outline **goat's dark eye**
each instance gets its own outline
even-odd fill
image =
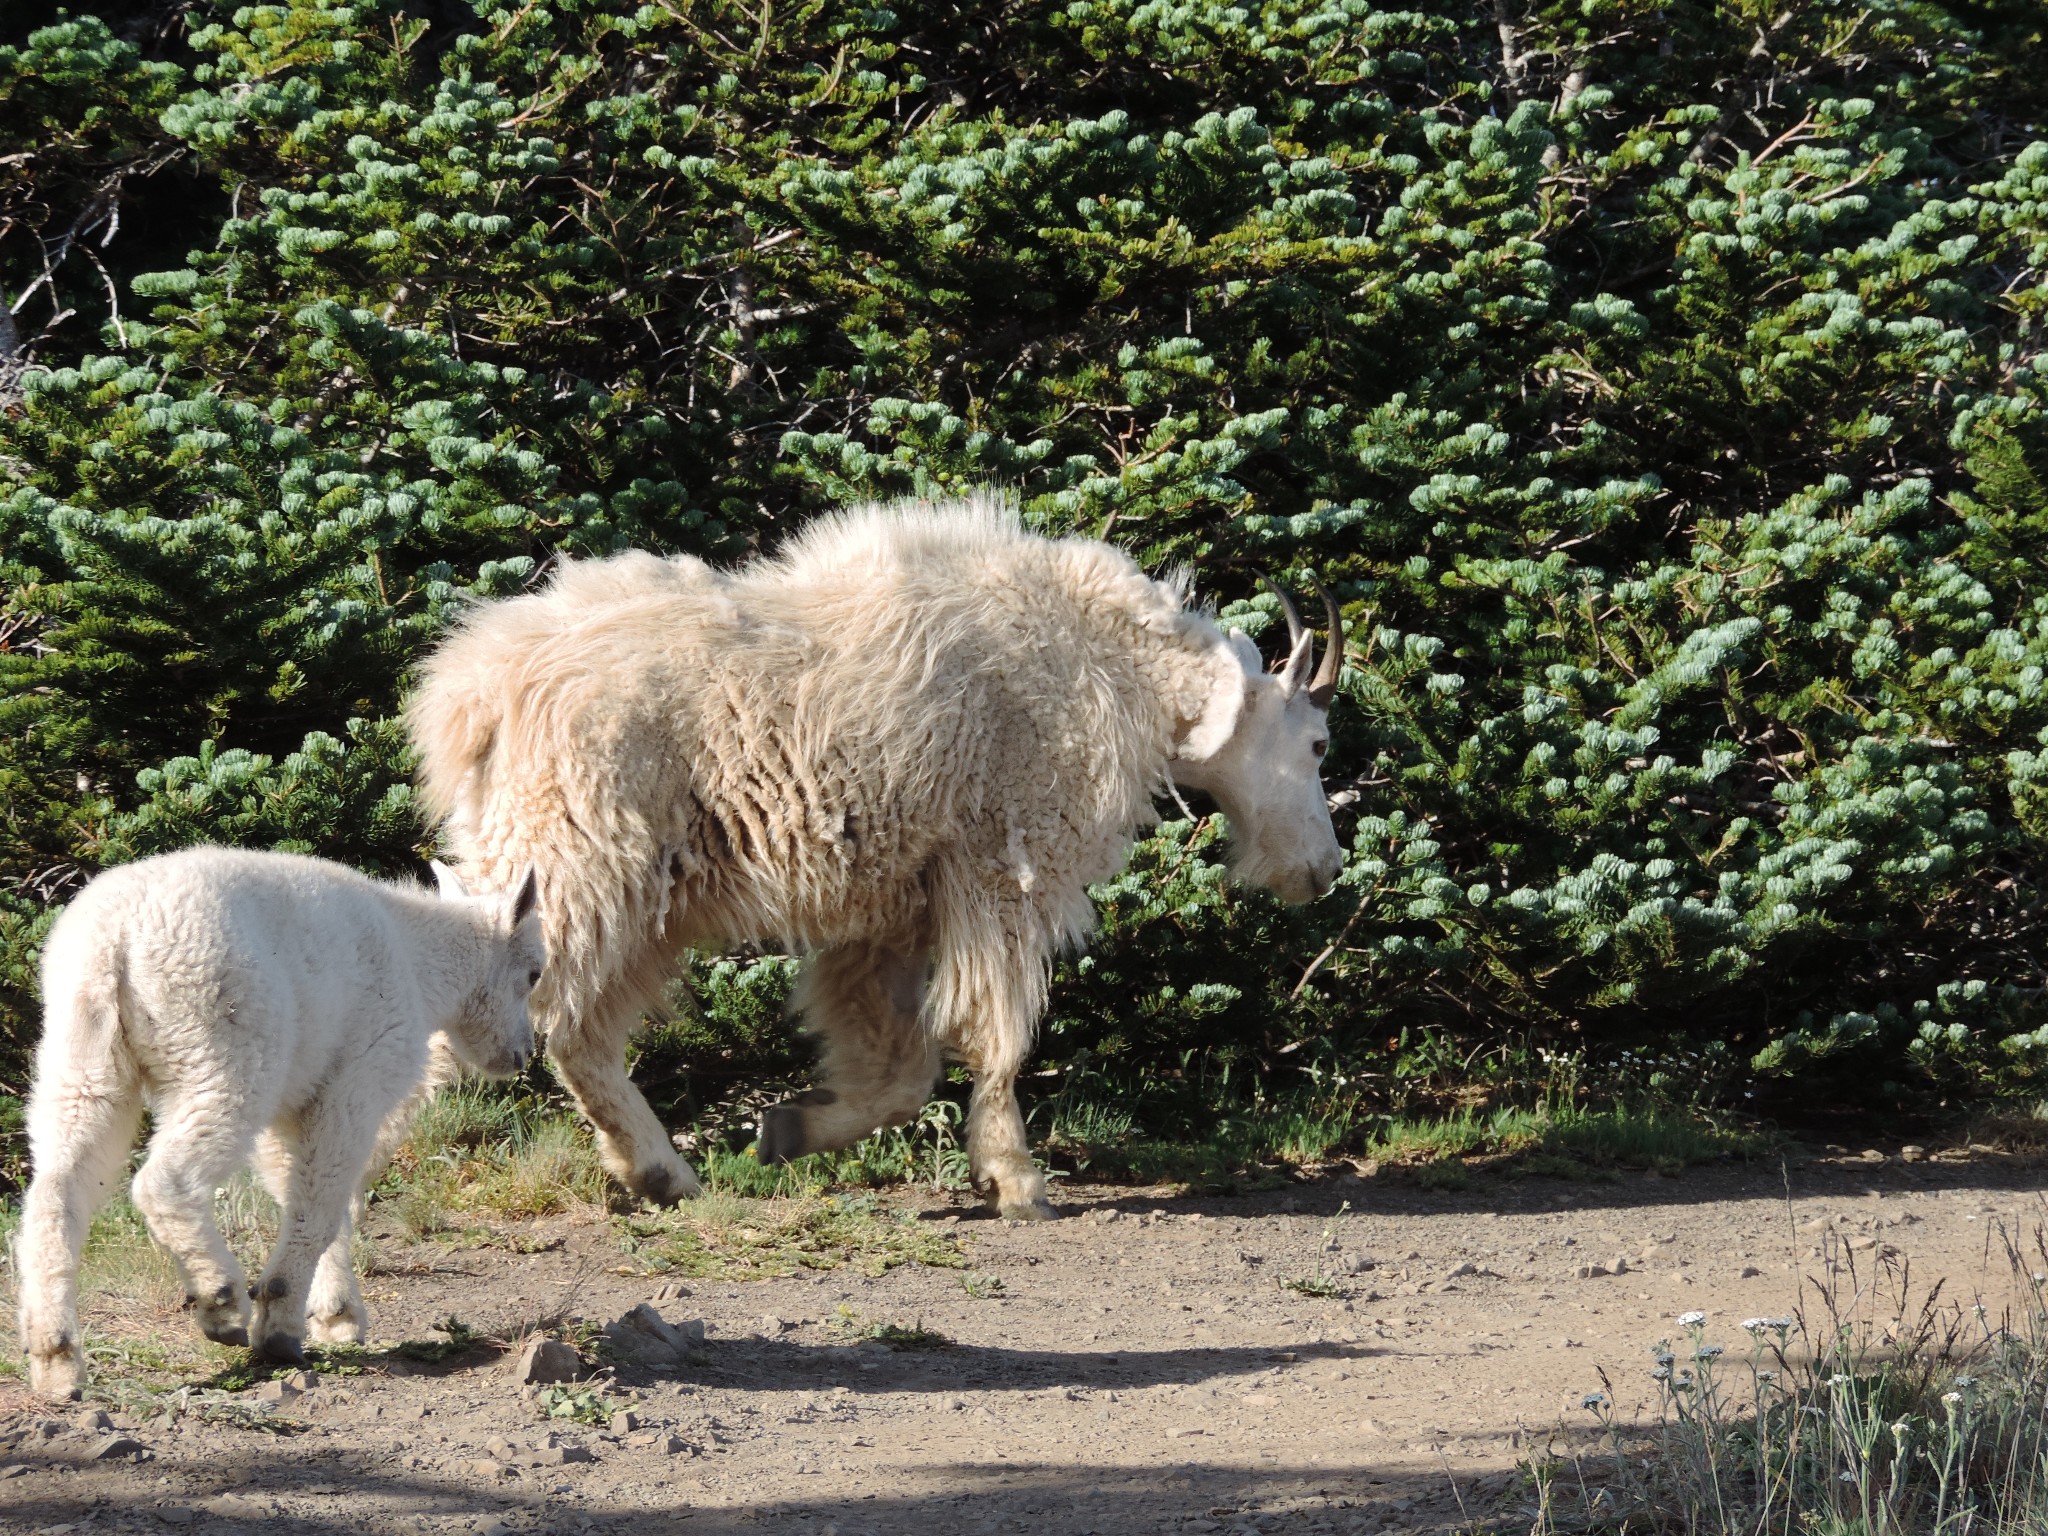
[[[541,977],[542,973],[541,969],[534,969],[529,972],[529,988],[536,986]]]
[[[1312,743],[1311,749],[1315,757],[1320,758],[1325,755],[1328,745],[1327,740],[1319,739]]]

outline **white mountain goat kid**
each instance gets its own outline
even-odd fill
[[[796,1002],[823,1042],[823,1085],[765,1112],[759,1154],[769,1162],[838,1147],[916,1115],[948,1055],[976,1075],[967,1138],[972,1177],[1005,1216],[1052,1216],[1013,1091],[1045,1003],[1051,959],[1095,926],[1088,886],[1115,873],[1169,783],[1208,791],[1229,817],[1236,875],[1294,902],[1320,896],[1342,868],[1319,772],[1344,644],[1335,607],[1324,665],[1290,607],[1291,653],[1270,673],[1250,640],[1187,608],[1182,584],[1151,580],[1124,554],[1098,540],[1038,538],[991,497],[947,505],[862,509],[815,521],[776,556],[726,576],[691,558],[632,553],[564,566],[544,591],[476,607],[426,662],[408,714],[426,804],[444,823],[444,847],[475,884],[502,889],[537,864],[551,965],[536,1000],[556,1069],[594,1125],[607,1166],[636,1192],[660,1201],[695,1195],[699,1185],[625,1071],[626,1040],[685,951],[775,939],[809,953]]]
[[[430,1045],[489,1075],[520,1071],[535,1048],[527,1000],[546,963],[532,870],[506,896],[470,897],[452,873],[436,865],[441,893],[377,882],[341,865],[293,855],[201,846],[106,871],[73,900],[50,933],[41,962],[46,1016],[27,1117],[34,1172],[16,1245],[23,1341],[34,1391],[53,1398],[77,1395],[86,1377],[77,1313],[77,1269],[89,1222],[127,1161],[146,1104],[156,1127],[131,1192],[152,1234],[175,1258],[203,1334],[225,1344],[250,1341],[244,1276],[213,1219],[213,1191],[252,1159],[282,1208],[278,1240],[248,1298],[255,1299],[254,1339],[265,1358],[300,1363],[308,1318],[317,1342],[361,1342],[367,1320],[348,1253],[349,1215],[386,1126],[403,1127],[402,1108],[425,1080]]]

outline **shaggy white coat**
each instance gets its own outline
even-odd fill
[[[465,1064],[494,1074],[519,1070],[534,1049],[527,999],[545,956],[530,878],[513,897],[468,897],[445,871],[441,897],[413,886],[381,884],[338,864],[291,855],[202,846],[121,866],[94,879],[58,918],[41,957],[45,1020],[27,1117],[34,1172],[16,1245],[22,1339],[36,1392],[75,1396],[86,1378],[76,1306],[79,1256],[91,1217],[124,1167],[146,1104],[155,1119],[148,1157],[132,1183],[133,1197],[152,1234],[175,1258],[203,1333],[225,1343],[249,1341],[244,1275],[213,1220],[213,1193],[253,1156],[282,1210],[278,1240],[255,1286],[255,1339],[268,1357],[298,1361],[308,1315],[316,1340],[361,1342],[367,1320],[348,1252],[349,1213],[385,1125],[402,1126],[401,1105],[425,1078],[431,1040]]]
[[[771,1159],[842,1145],[916,1113],[947,1054],[976,1074],[968,1147],[976,1180],[1009,1215],[1049,1214],[1014,1099],[1014,1076],[1030,1051],[1054,951],[1082,940],[1095,921],[1085,888],[1117,871],[1169,774],[1214,790],[1232,815],[1247,875],[1298,897],[1326,888],[1339,860],[1316,770],[1323,716],[1301,699],[1306,657],[1298,645],[1289,679],[1265,677],[1250,643],[1186,609],[1181,588],[1149,579],[1123,554],[1099,541],[1034,537],[1000,504],[979,500],[953,506],[868,508],[816,521],[777,556],[726,576],[695,559],[635,553],[563,567],[544,591],[478,607],[430,657],[407,714],[428,809],[444,821],[444,848],[474,882],[497,889],[537,865],[551,965],[535,999],[559,1073],[593,1123],[609,1168],[642,1194],[672,1200],[698,1188],[624,1070],[625,1041],[684,951],[770,939],[811,953],[797,1003],[823,1040],[825,1086],[768,1112],[760,1152]],[[1241,728],[1265,709],[1256,744]]]

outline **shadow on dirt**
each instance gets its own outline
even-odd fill
[[[0,1526],[21,1531],[103,1529],[123,1515],[149,1529],[193,1528],[218,1536],[236,1530],[272,1536],[375,1536],[379,1533],[492,1528],[583,1536],[593,1532],[785,1533],[794,1536],[958,1536],[1027,1530],[1038,1536],[1127,1536],[1153,1532],[1225,1532],[1245,1529],[1249,1517],[1264,1536],[1349,1536],[1375,1532],[1504,1531],[1528,1523],[1505,1476],[1466,1477],[1451,1469],[1377,1468],[1367,1459],[1348,1467],[1288,1468],[1267,1457],[1240,1464],[1194,1449],[1178,1464],[1133,1467],[1127,1476],[1002,1458],[993,1430],[988,1458],[924,1464],[918,1476],[948,1491],[925,1496],[866,1488],[886,1472],[848,1461],[818,1465],[815,1497],[755,1502],[720,1487],[724,1474],[711,1457],[661,1479],[661,1491],[601,1511],[584,1507],[570,1484],[549,1484],[549,1474],[515,1480],[490,1493],[460,1488],[428,1472],[404,1472],[351,1457],[307,1462],[267,1441],[236,1457],[217,1457],[145,1508],[109,1509],[92,1470],[57,1470],[23,1457],[30,1471],[0,1484]],[[234,1496],[231,1512],[207,1507],[224,1490]]]
[[[1581,1179],[1485,1172],[1472,1174],[1468,1188],[1423,1188],[1406,1169],[1387,1169],[1367,1178],[1348,1171],[1306,1180],[1284,1190],[1241,1194],[1172,1194],[1107,1186],[1070,1185],[1056,1191],[1063,1218],[1087,1220],[1112,1210],[1125,1219],[1195,1214],[1246,1219],[1288,1215],[1329,1219],[1348,1204],[1348,1217],[1378,1214],[1476,1216],[1569,1210],[1590,1212],[1714,1204],[1743,1199],[1776,1201],[1894,1193],[1932,1193],[1953,1189],[2008,1192],[2018,1199],[2040,1202],[2048,1179],[2048,1161],[2036,1158],[1984,1158],[1953,1162],[1865,1162],[1853,1157],[1801,1156],[1695,1165],[1676,1175],[1630,1171]]]

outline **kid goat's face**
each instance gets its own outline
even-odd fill
[[[545,968],[546,956],[537,904],[537,873],[530,867],[511,896],[470,897],[452,871],[437,862],[433,866],[444,900],[468,902],[487,910],[500,941],[492,947],[485,974],[453,1030],[457,1051],[472,1069],[493,1076],[510,1076],[522,1071],[534,1055],[535,1043],[528,1001]]]

